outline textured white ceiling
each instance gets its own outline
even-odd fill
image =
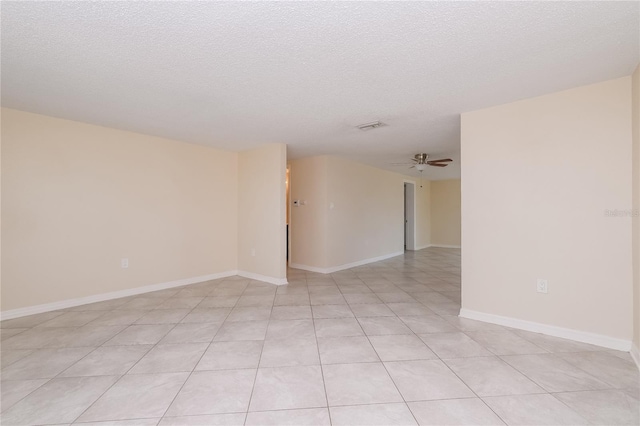
[[[451,156],[457,163],[444,169],[429,168],[424,176],[435,179],[459,176],[459,113],[631,74],[639,59],[639,2],[388,2],[313,3],[219,2],[1,2],[2,105],[13,108],[233,150],[241,150],[270,142],[288,143],[290,158],[329,153],[404,173],[404,168],[387,164],[406,160],[421,151],[434,157]],[[389,125],[366,133],[354,126],[379,119]]]

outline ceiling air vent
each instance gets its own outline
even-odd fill
[[[374,121],[376,122],[372,122],[363,124],[357,126],[357,128],[363,131],[366,131],[378,128],[386,125],[387,124],[380,122],[382,121]]]

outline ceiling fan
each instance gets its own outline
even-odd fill
[[[427,166],[441,167],[445,167],[454,160],[448,158],[444,159],[434,160],[428,160],[429,155],[425,153],[420,153],[415,155],[411,160],[415,163],[409,168],[415,168],[420,172],[424,171]],[[408,165],[412,163],[392,163],[395,165]]]

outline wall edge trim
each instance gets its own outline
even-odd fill
[[[0,312],[0,320],[12,319],[26,316],[89,304],[142,294],[196,283],[238,275],[238,271],[232,270],[219,273],[210,274],[143,286],[122,290],[88,296],[79,298],[69,299],[43,304],[14,309]]]
[[[572,340],[612,349],[629,352],[632,348],[632,341],[598,334],[550,325],[508,317],[485,313],[468,309],[462,308],[459,315],[460,317],[509,327],[513,328]]]
[[[400,251],[372,258],[365,259],[358,261],[354,262],[333,267],[323,268],[317,267],[294,263],[290,263],[290,267],[297,269],[306,270],[311,272],[315,272],[325,274],[331,273],[339,271],[380,261],[388,259],[394,257],[399,256],[404,254],[404,251]]]
[[[416,246],[415,251],[421,250],[427,248],[432,247],[432,245],[430,244],[425,244],[427,245]]]
[[[434,244],[430,244],[430,247],[443,248],[452,248],[459,249],[462,247],[459,245],[452,245]]]
[[[630,352],[631,356],[633,359],[639,371],[640,369],[640,349],[634,344],[632,344]]]
[[[243,277],[251,279],[265,282],[276,285],[284,285],[288,284],[287,278],[278,278],[267,276],[246,271],[239,270],[236,275]]]

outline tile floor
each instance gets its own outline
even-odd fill
[[[326,275],[290,270],[289,285],[280,287],[236,277],[1,322],[1,421],[3,425],[86,424],[151,425],[294,425],[591,424],[640,424],[640,377],[629,355],[579,343],[458,318],[460,303],[460,251],[430,248],[374,264]]]

